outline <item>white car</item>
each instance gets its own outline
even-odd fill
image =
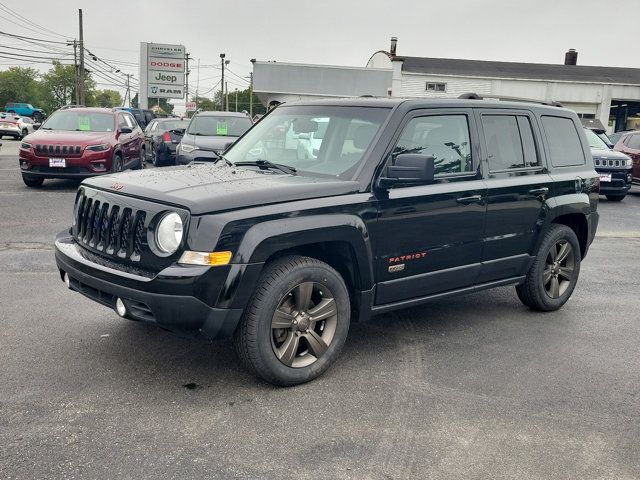
[[[34,125],[40,126],[29,117],[22,117],[2,112],[4,113],[0,113],[0,138],[3,136],[11,136],[18,140],[35,131]]]

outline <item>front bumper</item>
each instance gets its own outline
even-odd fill
[[[615,170],[596,168],[596,172],[600,175],[611,175],[611,182],[606,182],[600,181],[600,194],[605,195],[609,194],[612,195],[619,195],[626,194],[632,186],[632,169],[624,170]]]
[[[76,179],[82,179],[111,173],[112,151],[98,152],[84,152],[82,156],[74,157],[65,156],[66,167],[49,167],[50,156],[36,156],[32,151],[22,150],[19,151],[19,162],[22,175],[26,177],[39,178]],[[96,168],[99,164],[102,168]],[[52,153],[51,157],[56,156]]]
[[[196,336],[207,338],[224,338],[232,334],[242,314],[242,309],[212,307],[200,299],[189,295],[184,295],[186,286],[197,284],[200,277],[204,277],[212,267],[197,266],[185,267],[170,267],[160,272],[152,278],[115,269],[107,263],[99,264],[91,260],[87,254],[82,251],[68,231],[63,231],[55,239],[55,258],[62,277],[66,273],[70,280],[70,288],[95,301],[111,308],[115,308],[116,299],[121,298],[127,308],[127,315],[134,319],[153,323],[162,328],[181,335]]]

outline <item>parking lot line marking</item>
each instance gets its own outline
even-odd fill
[[[640,238],[640,232],[630,231],[632,232],[596,232],[596,238]]]

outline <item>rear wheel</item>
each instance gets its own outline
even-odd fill
[[[120,154],[116,154],[113,158],[112,165],[112,172],[117,173],[117,172],[121,172],[123,169],[123,163]]]
[[[138,170],[147,168],[146,167],[146,152],[144,148],[141,148],[140,150],[138,163],[137,166],[133,167],[133,170]]]
[[[289,386],[303,383],[312,380],[326,371],[338,356],[347,336],[350,320],[350,306],[348,290],[341,276],[330,266],[318,260],[307,257],[293,256],[280,259],[267,266],[234,334],[234,343],[238,354],[245,367],[266,381],[276,385]]]
[[[623,200],[626,196],[626,194],[619,194],[617,195],[606,195],[606,198],[610,201],[615,202],[619,202]]]
[[[155,166],[159,166],[157,157],[157,153],[156,149],[155,144],[152,143],[150,147],[151,153],[151,163]]]
[[[534,310],[541,311],[552,311],[561,308],[571,296],[577,282],[580,270],[581,254],[579,242],[573,230],[564,225],[554,224],[547,231],[542,241],[534,261],[523,284],[516,286],[517,295],[524,304]]]
[[[22,175],[22,178],[25,185],[31,188],[38,188],[42,186],[44,181],[44,179],[40,177],[33,177],[25,175]]]

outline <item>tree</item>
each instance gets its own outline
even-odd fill
[[[75,76],[75,67],[72,65],[64,65],[57,61],[53,61],[51,70],[42,76],[43,97],[43,107],[47,112],[51,112],[65,105],[75,103],[75,93],[76,89]],[[89,72],[85,72],[85,93],[86,99],[90,99],[95,89],[95,83],[92,79]]]
[[[242,110],[250,111],[250,102],[253,103],[253,114],[262,114],[266,113],[266,108],[260,101],[254,92],[250,101],[250,91],[248,87],[246,90],[237,90],[238,102],[237,111],[241,112]],[[230,111],[235,111],[236,105],[236,94],[235,90],[230,90],[228,93],[228,103]],[[221,104],[220,100],[222,95],[222,91],[217,91],[215,95],[214,100],[216,106],[215,110],[219,110]]]
[[[3,109],[7,102],[17,102],[30,103],[37,107],[40,103],[42,95],[42,91],[39,81],[39,74],[34,68],[12,67],[7,70],[0,72],[0,109]]]
[[[108,89],[98,90],[92,91],[90,96],[87,97],[87,106],[93,106],[110,108],[117,107],[121,106],[123,101],[121,94],[117,91]]]

